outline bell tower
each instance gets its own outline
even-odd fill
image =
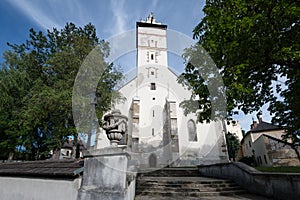
[[[145,66],[154,65],[166,67],[168,66],[167,59],[167,36],[166,34],[167,30],[167,26],[157,22],[156,21],[152,13],[150,13],[146,20],[142,20],[136,24],[136,29],[137,33],[136,36],[137,58],[137,63],[138,69],[140,72],[140,67]]]

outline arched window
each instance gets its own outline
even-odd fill
[[[188,133],[189,141],[193,142],[194,141],[198,141],[197,136],[196,125],[194,121],[193,120],[189,120],[187,124],[188,129]]]

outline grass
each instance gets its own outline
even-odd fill
[[[256,170],[263,172],[277,172],[281,173],[279,172],[286,173],[300,173],[300,166],[282,166],[278,167],[255,167]]]

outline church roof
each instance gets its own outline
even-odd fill
[[[0,176],[16,176],[37,177],[60,178],[75,178],[80,174],[83,172],[83,160],[47,160],[43,161],[34,161],[18,162],[14,162],[4,163],[0,164]]]
[[[152,27],[164,29],[167,29],[167,25],[159,24],[154,24],[142,22],[137,22],[136,25],[138,27]]]
[[[158,28],[167,29],[167,25],[163,25],[162,23],[156,22],[156,18],[155,20],[153,13],[151,12],[146,19],[147,20],[142,20],[139,22],[137,22],[137,27],[153,27]]]
[[[261,123],[258,123],[256,127],[252,128],[249,132],[255,133],[256,132],[261,132],[275,130],[281,130],[282,128],[276,125],[271,124],[263,121],[259,122]]]

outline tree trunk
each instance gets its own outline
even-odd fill
[[[300,154],[297,148],[297,146],[292,146],[292,147],[294,150],[297,156],[299,161],[300,161]]]
[[[14,156],[14,152],[10,152],[8,158],[8,162],[11,162],[12,161]]]
[[[52,159],[57,160],[60,158],[60,149],[57,148],[57,150],[56,148],[53,154]]]

